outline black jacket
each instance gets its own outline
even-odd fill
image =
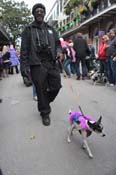
[[[85,39],[84,39],[80,36],[81,37],[77,37],[74,41],[74,43],[73,47],[76,52],[76,56],[77,60],[78,58],[82,59],[86,59],[84,58],[90,54],[89,48]]]
[[[36,65],[40,65],[41,63],[42,57],[46,57],[47,60],[48,58],[47,57],[52,57],[51,59],[55,60],[58,52],[62,52],[61,48],[60,41],[56,32],[53,28],[54,27],[49,26],[48,24],[44,22],[42,26],[39,26],[35,21],[30,24],[31,25],[26,26],[23,32],[22,31],[21,48],[21,55],[20,59],[21,63],[21,72],[30,66]],[[49,45],[50,49],[51,55],[45,54],[47,55],[42,56],[39,54],[38,50],[38,40],[39,40],[44,43],[44,44]],[[42,32],[46,33],[44,34],[46,35],[41,36]],[[45,43],[46,42],[48,43]]]
[[[6,53],[2,55],[3,64],[4,63],[7,61],[11,62],[10,61],[10,52],[6,52]]]
[[[111,42],[110,40],[110,44],[108,48],[107,49],[107,55],[108,57],[112,57],[116,56],[116,36]]]

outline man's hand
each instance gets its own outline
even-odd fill
[[[30,73],[29,69],[26,69],[21,72],[21,73],[23,77],[28,77]]]
[[[63,54],[62,53],[58,53],[57,56],[57,57],[59,60],[60,61],[64,60],[63,59]]]
[[[113,59],[113,61],[116,61],[116,55]]]

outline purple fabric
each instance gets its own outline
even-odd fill
[[[9,50],[10,54],[10,60],[12,64],[10,65],[12,66],[16,66],[20,64],[17,54],[16,50],[15,49],[11,49]]]
[[[86,130],[90,129],[89,128],[87,124],[87,121],[95,122],[95,119],[94,119],[89,116],[84,116],[80,113],[82,112],[72,112],[70,116],[70,123],[72,124],[74,122],[79,121],[82,128],[82,129]]]
[[[0,52],[0,64],[2,64],[2,54]]]

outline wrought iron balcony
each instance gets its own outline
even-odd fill
[[[110,14],[108,15],[116,14],[116,0],[101,0],[100,4],[96,7],[98,8],[93,8],[93,11],[89,12],[91,11],[86,11],[85,15],[84,13],[80,14],[80,18],[79,16],[77,17],[75,17],[69,21],[66,25],[61,27],[59,30],[59,31],[61,35],[65,35],[65,34],[70,32],[71,31],[76,29],[88,23],[89,23],[94,20],[101,15],[103,15]]]

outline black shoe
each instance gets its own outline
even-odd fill
[[[76,80],[80,80],[80,77],[77,77]]]
[[[0,103],[2,103],[2,99],[0,99]]]
[[[45,116],[43,117],[42,115],[42,121],[43,125],[48,126],[50,125],[50,117],[49,116]]]

